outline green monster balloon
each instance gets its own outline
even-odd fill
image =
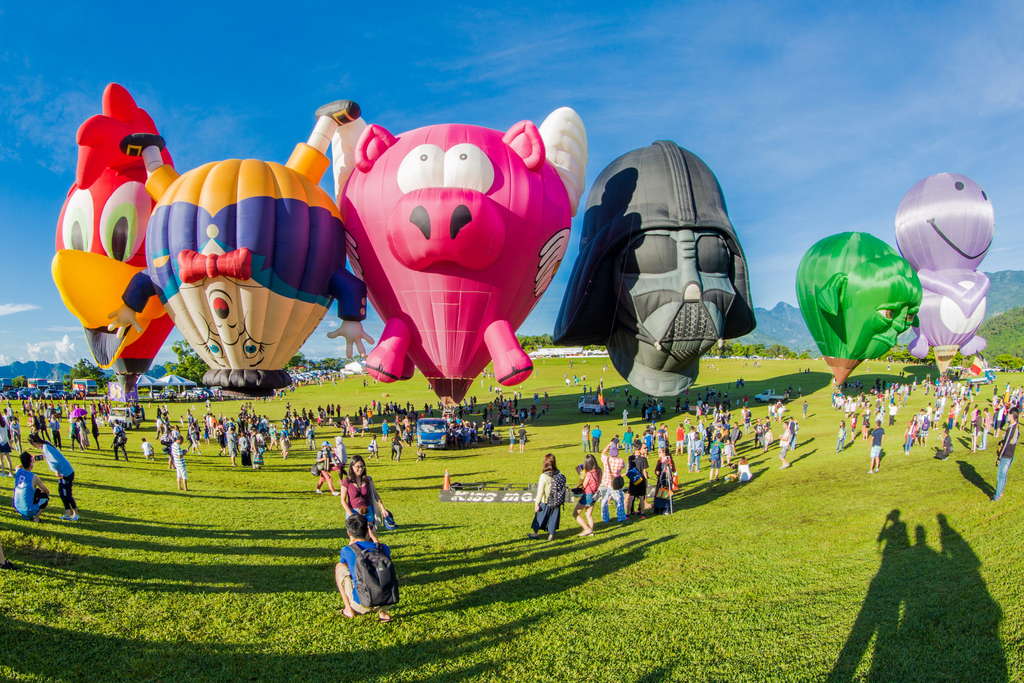
[[[830,236],[814,244],[803,257],[798,268],[796,286],[799,306],[810,332],[832,370],[836,382],[841,384],[861,361],[880,357],[895,345],[900,334],[917,323],[917,315],[922,299],[922,286],[913,268],[891,247],[883,241],[867,233],[847,232]]]

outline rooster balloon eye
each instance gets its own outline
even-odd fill
[[[128,261],[136,254],[144,240],[151,202],[143,184],[138,182],[128,182],[117,189],[110,197],[104,206],[100,223],[100,237],[104,252],[111,258],[121,261]]]
[[[963,190],[965,186],[963,182],[959,181],[958,181],[956,182],[955,182],[954,186],[956,190],[961,191]]]
[[[93,199],[88,190],[76,190],[67,203],[62,224],[62,239],[64,248],[82,251],[91,251],[93,231]]]

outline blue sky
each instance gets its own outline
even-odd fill
[[[65,311],[49,275],[57,213],[73,177],[76,127],[99,109],[102,87],[111,80],[127,86],[160,127],[181,170],[224,157],[254,157],[282,161],[308,133],[316,106],[337,98],[359,100],[366,118],[396,133],[430,123],[467,122],[503,129],[523,118],[539,121],[557,106],[570,105],[580,113],[590,133],[589,183],[616,155],[665,137],[699,154],[718,175],[751,266],[755,304],[770,307],[780,300],[792,302],[795,267],[805,249],[822,236],[844,230],[867,230],[894,244],[892,219],[901,196],[917,179],[943,170],[964,173],[984,186],[996,209],[997,237],[983,270],[1019,269],[1024,215],[1024,78],[1024,3],[620,3],[519,3],[473,6],[399,2],[357,6],[340,3],[219,3],[143,8],[110,3],[49,3],[44,16],[30,3],[0,3],[0,363],[28,359],[71,361],[89,353],[77,322]],[[521,332],[550,332],[576,251],[575,241],[557,277]],[[323,337],[333,320],[329,316],[303,349],[310,356],[341,355],[340,345]],[[375,335],[381,324],[374,318],[366,326]]]

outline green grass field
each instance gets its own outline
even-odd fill
[[[776,453],[753,456],[754,481],[745,485],[707,482],[707,474],[684,474],[675,514],[623,525],[598,525],[596,535],[580,540],[567,514],[556,542],[526,540],[532,505],[438,503],[442,474],[448,468],[454,481],[534,482],[544,453],[553,451],[566,472],[581,460],[575,392],[561,381],[566,372],[605,377],[621,410],[621,381],[604,359],[589,359],[567,369],[566,361],[542,361],[522,389],[526,403],[535,391],[552,393],[552,412],[532,428],[526,455],[503,446],[429,453],[426,461],[371,462],[370,471],[401,528],[382,536],[392,547],[404,590],[392,624],[343,619],[332,573],[344,532],[338,498],[312,495],[311,455],[297,440],[287,463],[270,451],[264,471],[232,470],[214,449],[188,459],[191,493],[179,494],[165,461],[147,462],[138,455],[138,437],[152,435],[152,422],[130,436],[131,463],[115,462],[106,452],[70,453],[82,519],[78,524],[61,522],[57,498],[40,524],[21,521],[9,507],[12,479],[0,479],[0,542],[21,571],[0,573],[0,678],[24,680],[224,679],[404,680],[930,680],[1024,680],[1024,465],[1011,469],[1007,496],[993,505],[984,491],[995,483],[994,452],[971,455],[958,438],[955,456],[940,463],[922,448],[906,458],[898,447],[908,408],[890,433],[880,475],[866,476],[868,446],[860,440],[840,455],[833,452],[838,415],[830,408],[830,378],[817,361],[704,361],[702,384],[747,378],[746,393],[800,386],[811,398],[793,468],[779,471]],[[295,406],[337,402],[347,411],[373,398],[422,403],[432,397],[419,377],[403,384],[362,386],[361,379],[299,389],[288,397]],[[271,418],[281,418],[285,401],[256,403]],[[621,414],[601,421],[607,436],[620,431]],[[865,364],[856,377],[886,372],[885,364]],[[472,392],[488,401],[488,382],[476,382]],[[227,401],[214,408],[235,415],[238,403]],[[917,391],[908,407],[922,407],[927,399]],[[357,439],[350,452],[365,454],[366,439]]]

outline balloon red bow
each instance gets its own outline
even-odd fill
[[[219,255],[205,255],[192,250],[184,250],[178,254],[178,260],[181,280],[186,283],[194,283],[209,278],[224,276],[241,280],[251,279],[251,251],[247,248],[241,248]]]

